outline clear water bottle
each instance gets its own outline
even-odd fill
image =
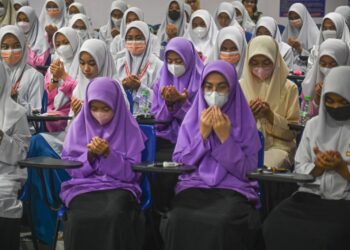
[[[300,112],[300,118],[299,122],[301,126],[302,125],[305,126],[307,121],[310,119],[310,113],[311,97],[309,96],[304,96],[304,104],[301,111]]]
[[[141,92],[141,95],[139,101],[139,113],[142,115],[146,116],[150,113],[149,100],[150,97],[149,92],[147,89],[143,89]]]

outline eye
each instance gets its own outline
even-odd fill
[[[105,112],[109,112],[111,109],[108,107],[104,107],[103,110]]]

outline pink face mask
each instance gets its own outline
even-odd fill
[[[102,126],[110,122],[112,119],[114,115],[112,111],[107,112],[99,111],[91,111],[92,116],[95,118],[98,123]]]
[[[21,60],[22,56],[22,49],[10,49],[8,50],[1,50],[1,56],[3,60],[6,64],[11,65],[11,66],[16,64]]]
[[[142,55],[146,48],[146,42],[143,40],[138,41],[134,40],[129,40],[127,41],[125,46],[130,53],[134,56],[138,56]]]
[[[231,52],[220,52],[220,60],[226,61],[227,62],[231,64],[237,64],[240,60],[240,55],[238,51],[235,51]]]
[[[273,71],[273,67],[271,66],[269,67],[252,67],[252,71],[253,75],[257,77],[258,78],[263,81],[267,79],[272,75]]]

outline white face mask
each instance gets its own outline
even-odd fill
[[[72,58],[73,56],[73,50],[71,46],[72,45],[61,45],[56,49],[57,53],[63,60],[67,60]]]
[[[114,25],[114,26],[119,27],[120,27],[122,19],[123,18],[118,18],[120,19],[112,17],[112,21]]]
[[[243,20],[243,16],[236,16],[236,21],[240,24],[242,24]]]
[[[0,15],[1,17],[5,15],[5,8],[4,7],[0,7]]]
[[[85,30],[75,29],[81,39],[84,40],[87,38],[87,30]]]
[[[221,108],[225,105],[228,100],[228,93],[224,94],[219,94],[218,92],[214,91],[212,92],[205,92],[204,95],[205,100],[209,107],[215,106]]]
[[[337,35],[336,30],[324,30],[323,32],[322,30],[322,34],[325,41],[326,40],[330,38],[332,38],[336,39],[337,37]]]
[[[332,68],[322,67],[320,67],[320,71],[324,76],[325,77],[326,77]]]
[[[23,21],[19,22],[18,21],[17,26],[21,28],[25,34],[28,33],[31,27],[30,28],[30,23],[28,22],[21,22]]]
[[[168,64],[167,66],[170,73],[175,76],[178,77],[182,76],[185,72],[186,70],[185,66],[180,64],[181,65],[173,64]]]
[[[207,32],[207,27],[198,27],[194,29],[193,30],[194,34],[195,33],[198,38],[202,38],[206,35],[208,31]]]
[[[290,20],[290,23],[294,28],[299,29],[302,27],[303,23],[301,18],[293,20]]]

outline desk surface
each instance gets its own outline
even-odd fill
[[[70,120],[73,118],[69,116],[47,115],[30,115],[32,116],[27,116],[28,121],[31,122],[38,121],[36,122],[43,121],[55,121],[66,120]]]
[[[177,174],[188,173],[193,172],[196,168],[196,166],[181,165],[176,167],[163,167],[163,163],[143,163],[132,166],[133,170],[137,172],[150,173],[170,174]]]
[[[150,125],[161,124],[166,125],[170,123],[170,121],[156,120],[153,118],[136,118],[136,119],[139,124]]]
[[[259,171],[252,172],[247,175],[248,179],[252,179],[264,181],[287,182],[298,183],[307,183],[314,182],[315,180],[314,176],[304,174],[288,173],[262,173],[258,170]]]
[[[289,128],[290,129],[295,131],[299,131],[302,132],[304,130],[305,126],[300,124],[294,123],[290,123],[288,124]]]
[[[82,166],[82,163],[77,161],[70,161],[58,159],[56,159],[49,157],[35,157],[33,158],[29,158],[25,160],[19,161],[18,164],[21,167],[29,167],[43,169],[71,169],[78,168]]]

